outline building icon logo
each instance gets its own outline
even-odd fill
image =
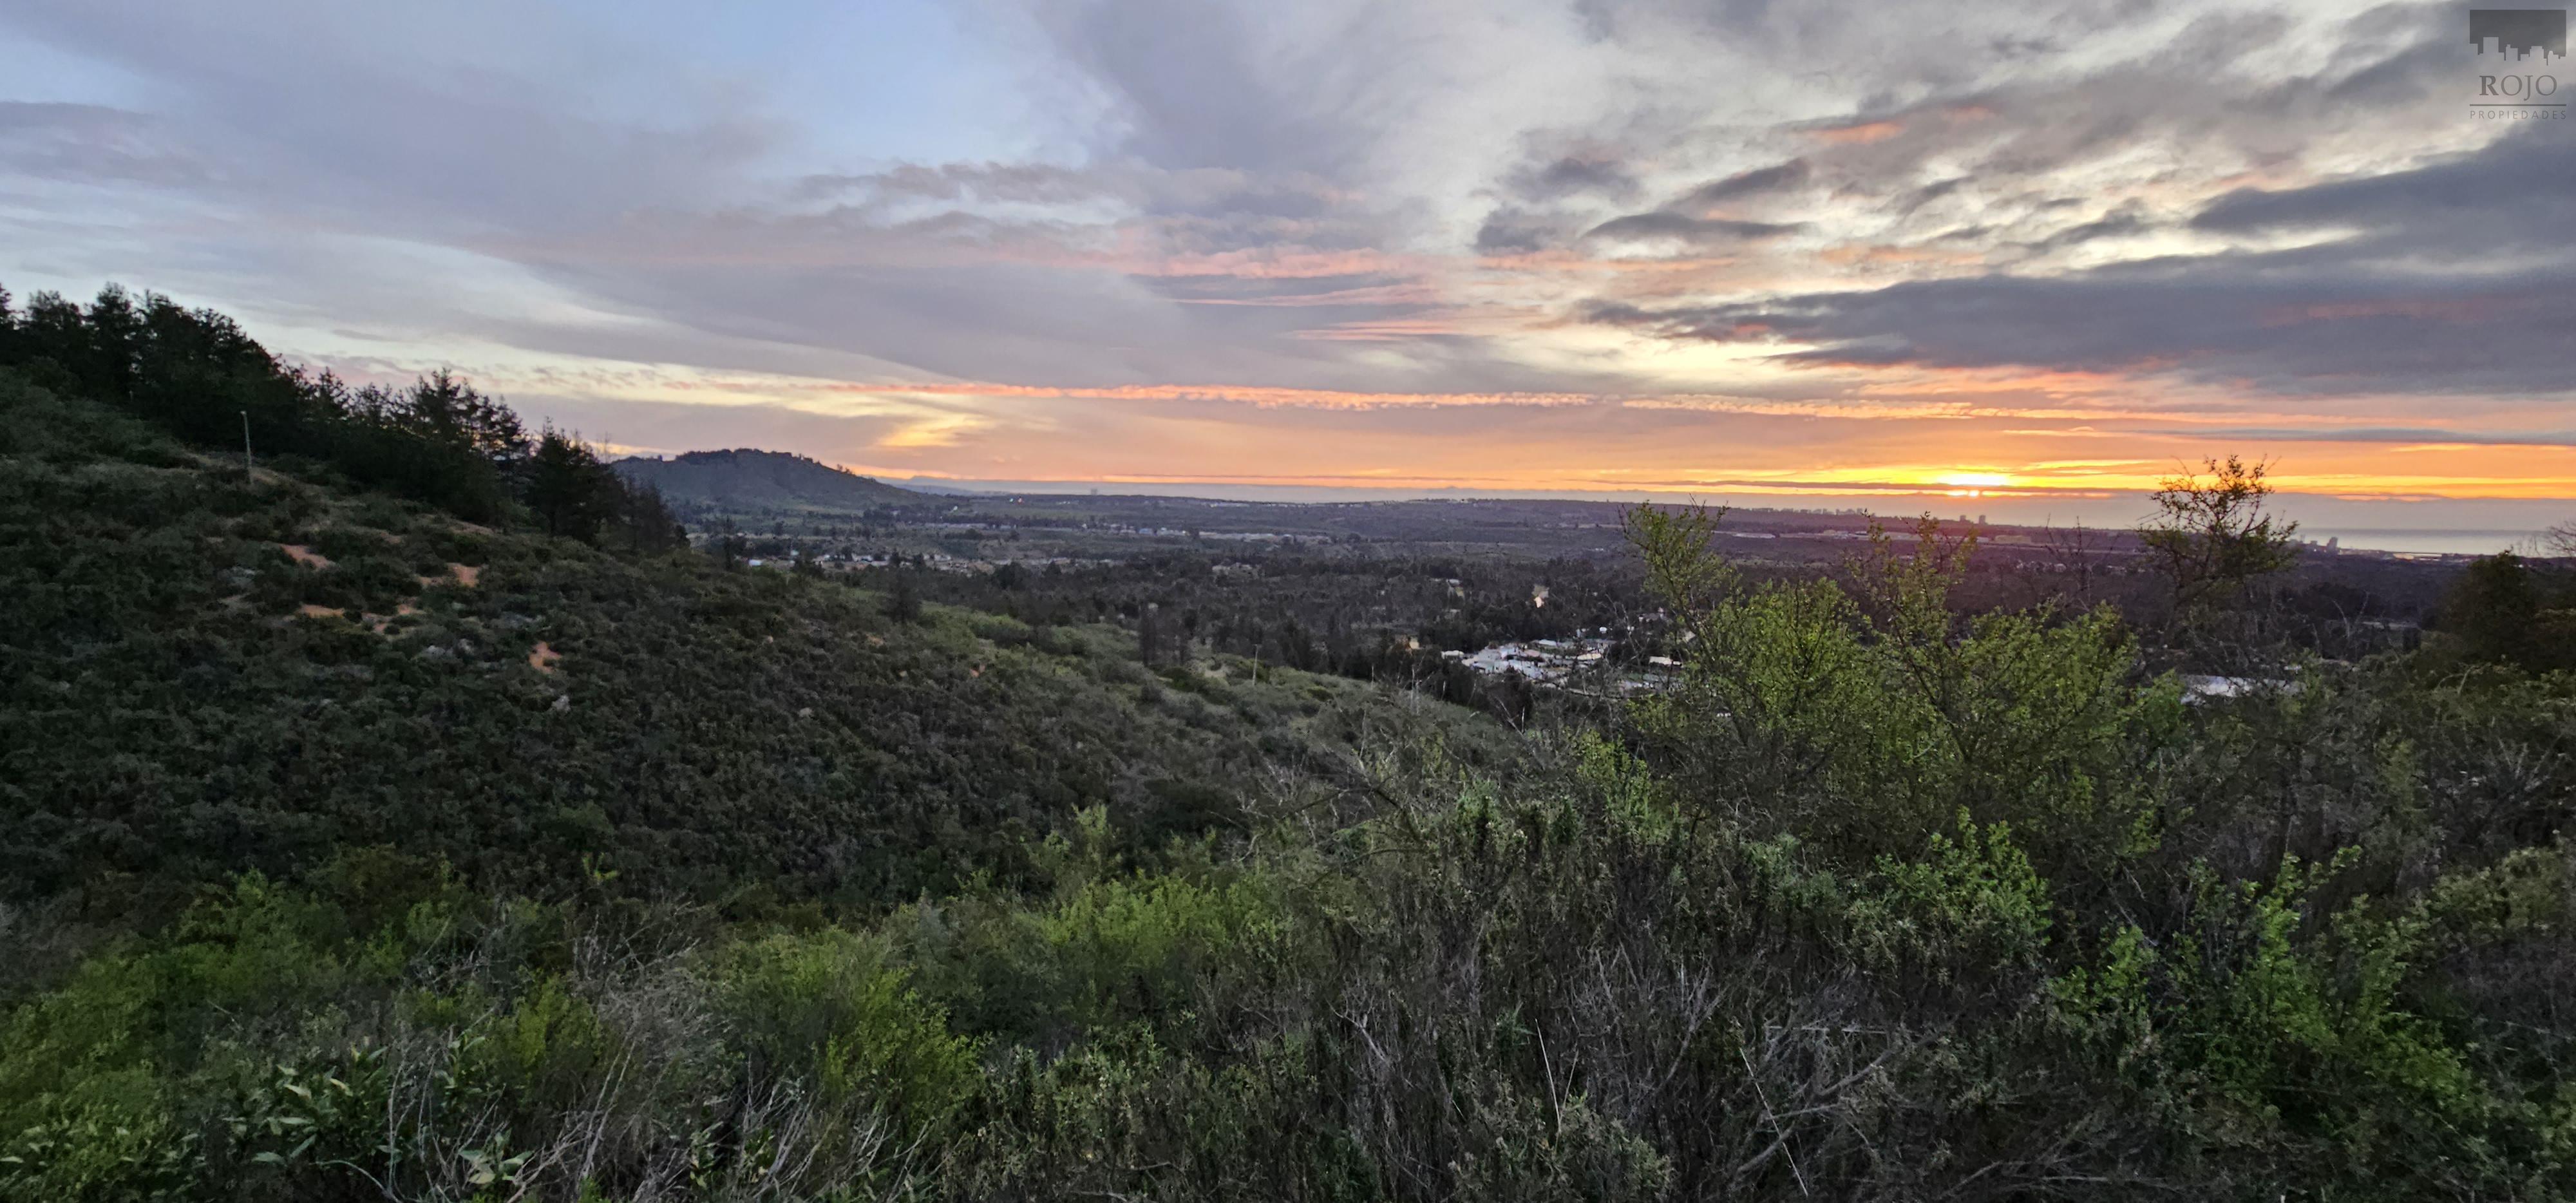
[[[2536,55],[2545,60],[2566,57],[2567,12],[2563,9],[2472,9],[2469,13],[2469,41],[2477,54],[2485,56],[2490,40],[2496,44],[2496,52],[2503,60],[2518,61]]]
[[[2559,81],[2553,70],[2567,57],[2567,10],[2563,9],[2470,9],[2469,38],[2475,62],[2475,91],[2469,107],[2475,119],[2508,121],[2565,120],[2568,104],[2559,99]]]

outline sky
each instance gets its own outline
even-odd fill
[[[2158,480],[2212,455],[2268,458],[2286,509],[2316,531],[2464,531],[2502,541],[2576,515],[2576,130],[2565,109],[2477,109],[2480,76],[2575,76],[2564,56],[2512,57],[2467,42],[2467,4],[1541,0],[1037,0],[195,5],[19,0],[0,8],[0,286],[85,296],[110,280],[230,312],[281,355],[367,381],[447,367],[621,454],[766,446],[893,478],[1236,496],[1657,495],[1756,505],[2126,522]]]

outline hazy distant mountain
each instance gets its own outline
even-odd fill
[[[923,478],[915,477],[899,487],[912,492],[943,497],[971,498],[988,496],[997,490],[962,487],[940,483],[933,483]]]
[[[927,493],[905,489],[789,453],[751,449],[688,452],[671,459],[631,458],[613,462],[612,467],[632,482],[654,485],[668,502],[681,506],[748,510],[773,509],[859,510],[882,505],[919,504],[931,500]]]

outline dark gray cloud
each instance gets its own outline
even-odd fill
[[[1523,195],[1541,199],[1556,199],[1587,194],[1623,197],[1636,191],[1637,182],[1630,167],[1608,154],[1594,151],[1562,154],[1542,164],[1533,164],[1516,173],[1515,184]]]
[[[1801,231],[1804,223],[1765,221],[1718,215],[1739,202],[1760,201],[1792,192],[1806,185],[1811,173],[1807,162],[1795,159],[1769,166],[1743,171],[1694,187],[1652,211],[1622,215],[1584,228],[1581,238],[1615,242],[1675,244],[1690,251],[1758,242]],[[1523,216],[1517,226],[1498,227],[1491,218],[1478,238],[1479,249],[1533,249],[1543,244],[1542,223]]]
[[[1908,190],[1902,194],[1899,202],[1901,211],[1909,214],[1925,205],[1938,200],[1955,192],[1969,181],[1964,177],[1955,176]]]
[[[1661,211],[1620,217],[1600,224],[1587,232],[1586,237],[1631,241],[1672,240],[1696,246],[1704,246],[1746,242],[1781,236],[1803,228],[1800,224],[1702,218]]]
[[[2576,393],[2567,365],[2576,345],[2576,176],[2576,142],[2559,129],[2531,126],[2475,152],[2412,170],[2294,189],[2234,192],[2207,206],[2190,224],[2205,233],[2250,234],[2317,229],[2350,230],[2346,237],[2292,249],[2175,256],[2053,276],[1997,274],[1909,282],[1871,291],[1809,294],[1710,306],[1595,305],[1585,318],[1670,339],[1821,344],[1788,357],[1813,362],[2171,372],[2283,392]],[[2098,236],[2141,228],[2132,215],[2116,215],[2074,229]]]
[[[1703,209],[1743,199],[1792,191],[1805,185],[1812,175],[1811,166],[1803,159],[1794,159],[1775,165],[1741,172],[1703,185],[1687,194],[1677,205]]]
[[[2058,229],[2041,239],[2024,244],[2028,249],[2041,252],[2053,251],[2104,239],[2143,234],[2156,227],[2139,206],[2133,203],[2093,220]]]
[[[2220,197],[2191,219],[2195,229],[2226,233],[2350,228],[2360,234],[2325,253],[2341,256],[2399,257],[2467,254],[2565,260],[2576,250],[2576,138],[2563,129],[2533,123],[2473,153],[2407,171],[2378,174],[2288,190],[2240,190]]]
[[[1835,59],[1837,72],[1882,83],[1845,114],[1808,121],[1800,127],[1822,143],[1800,153],[1804,184],[1844,200],[1880,203],[1895,215],[1951,224],[1964,212],[2014,225],[2025,244],[2049,237],[2056,223],[2034,220],[2043,202],[2027,195],[2035,181],[2083,175],[2148,147],[2175,158],[2177,176],[2277,170],[2360,130],[2383,128],[2392,144],[2421,144],[2429,135],[2428,103],[2460,86],[2457,9],[2435,4],[2385,5],[2309,30],[2277,11],[2220,9],[2170,31],[2138,28],[2168,20],[2175,5],[2075,5],[2028,9],[2020,26],[2058,45],[2084,40],[2114,56],[2085,70],[2016,70],[1972,83],[1889,63],[1885,77],[1851,59]],[[1794,41],[1825,38],[1838,22],[1860,31],[1901,22],[1927,22],[1930,45],[1997,19],[2000,10],[1974,10],[1946,20],[1897,6],[1867,16],[1826,4],[1775,35]],[[1685,121],[1662,131],[1634,130],[1623,155],[1646,161],[1705,134]],[[2463,128],[2456,108],[2444,103],[2439,121],[2465,145],[2484,141],[2485,131]],[[2069,201],[2091,222],[2121,197],[2089,194]],[[1737,14],[1766,29],[1785,22],[1785,13],[1760,5]],[[1711,216],[1685,194],[1659,209]],[[1751,200],[1729,178],[1714,185],[1721,196]],[[1759,168],[1744,184],[1775,182]],[[1909,37],[1907,51],[1930,53]]]
[[[1557,219],[1506,207],[1490,214],[1480,226],[1474,242],[1474,250],[1484,254],[1510,254],[1535,252],[1555,243],[1561,236],[1563,223]]]
[[[1585,138],[1569,142],[1558,135],[1526,139],[1525,158],[1501,177],[1495,193],[1503,201],[1481,221],[1471,247],[1485,256],[1527,254],[1568,245],[1601,220],[1592,205],[1627,202],[1641,190],[1635,165],[1626,159],[1627,149],[1613,142]]]
[[[1506,200],[1476,233],[1477,248],[1494,253],[1569,245],[1574,230],[1656,237],[1695,251],[1761,236],[1758,230],[1688,221],[1810,222],[1829,239],[1844,222],[1814,219],[1817,210],[1862,206],[1893,221],[1870,236],[1883,248],[1983,252],[1994,262],[2030,262],[2115,238],[2149,235],[2190,215],[2162,194],[2215,175],[2293,173],[2309,157],[2387,161],[2351,139],[2356,130],[2385,127],[2389,145],[2424,145],[2428,99],[2458,85],[2457,11],[2435,4],[2393,4],[2323,19],[2290,11],[2105,0],[1998,9],[1948,5],[1728,4],[1603,0],[1593,23],[1610,42],[1640,49],[1731,41],[1807,63],[1859,87],[1847,112],[1782,124],[1717,161],[1754,166],[1663,194],[1646,211],[1561,204],[1531,186],[1531,172],[1573,146],[1586,164],[1623,164],[1637,179],[1670,189],[1671,165],[1703,160],[1693,150],[1728,135],[1685,106],[1638,106],[1594,126],[1554,130],[1526,169],[1505,179]],[[2445,104],[2444,123],[2466,143],[2484,140]],[[2085,50],[2086,67],[2049,69],[2074,47]],[[2171,164],[2162,180],[2146,176],[2158,160]]]
[[[1672,339],[1823,344],[1787,357],[1808,362],[1981,368],[2006,366],[2115,372],[2171,371],[2206,380],[2286,392],[2576,392],[2566,368],[2570,330],[2576,330],[2576,299],[2568,293],[2564,267],[2472,279],[2398,281],[2366,272],[2293,269],[2274,256],[2246,255],[2128,265],[2057,278],[1997,276],[1905,283],[1870,292],[1810,295],[1746,304],[1692,308],[1594,307],[1587,318]]]

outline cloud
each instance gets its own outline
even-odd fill
[[[1295,168],[1332,170],[1358,147],[1351,131],[1326,121],[1283,93],[1291,80],[1319,81],[1332,78],[1295,55],[1265,54],[1249,17],[1239,9],[1174,0],[1109,3],[1076,1],[1035,6],[1035,15],[1068,64],[1088,74],[1110,97],[1125,128],[1120,150],[1165,168]]]
[[[2194,430],[2196,437],[2269,443],[2306,442],[2389,444],[2419,446],[2576,448],[2576,430],[2511,433],[2491,433],[2420,427],[2281,427],[2213,426]],[[2115,432],[2128,435],[2172,433],[2168,431],[2131,431]]]
[[[1393,408],[1493,407],[1545,407],[1601,404],[1605,397],[1565,393],[1407,393],[1361,392],[1230,385],[1126,385],[1097,388],[1015,385],[992,382],[899,382],[895,383],[843,386],[844,390],[878,395],[1049,398],[1127,401],[1219,401],[1266,408],[1289,407],[1346,410],[1371,410]]]
[[[2353,236],[2307,256],[2394,259],[2453,254],[2477,255],[2481,265],[2502,261],[2563,262],[2576,256],[2576,168],[2576,142],[2563,131],[2532,124],[2476,150],[2411,170],[2360,175],[2299,188],[2234,190],[2220,197],[2192,218],[2194,229],[2225,234],[2349,229]]]
[[[1802,159],[1739,172],[1695,187],[1654,211],[1627,214],[1594,224],[1581,235],[1584,239],[1615,244],[1662,244],[1693,251],[1755,243],[1803,231],[1805,223],[1760,221],[1722,215],[1733,203],[1784,194],[1804,186],[1810,175],[1809,167]],[[1478,236],[1478,249],[1535,249],[1543,244],[1535,222],[1517,228],[1497,226],[1491,217]]]
[[[2093,371],[2164,373],[2285,393],[2400,392],[2435,394],[2499,391],[2560,394],[2576,390],[2565,371],[2565,331],[2576,328],[2576,299],[2567,295],[2564,270],[2410,283],[2417,300],[2409,310],[2384,306],[2389,281],[2366,274],[2281,271],[2255,255],[2218,264],[2121,266],[2058,279],[1996,276],[1902,284],[1861,294],[1819,294],[1696,309],[1603,305],[1588,311],[1588,319],[1673,339],[1798,345],[1781,353],[1792,362],[1852,365],[1907,364],[1939,368],[2026,365]]]
[[[1589,238],[1635,241],[1670,240],[1696,246],[1718,245],[1759,240],[1795,232],[1803,228],[1800,224],[1702,218],[1667,212],[1654,212],[1621,217],[1601,224],[1586,233]]]
[[[112,0],[25,0],[0,14],[0,62],[39,62],[0,104],[0,266],[20,291],[118,278],[235,310],[286,351],[497,372],[607,434],[620,404],[656,405],[654,446],[746,429],[981,476],[1149,470],[1148,453],[1211,459],[1227,440],[1355,469],[1497,479],[1589,456],[1580,473],[1739,482],[1843,457],[1859,426],[1885,463],[1989,453],[1985,443],[1924,446],[2010,414],[2034,459],[2059,458],[2080,425],[2230,398],[2221,429],[2266,437],[2330,407],[2353,429],[2411,431],[2421,423],[2354,398],[2438,394],[2478,408],[2453,443],[2559,426],[2532,413],[2563,398],[2573,144],[2556,130],[2467,124],[2457,110],[2459,16],[2450,6],[2070,0],[2011,5],[1667,0],[1313,0],[996,0],[976,6],[751,7],[681,23],[644,10],[610,28],[578,12],[480,1],[405,9],[284,0],[219,13]],[[934,389],[870,409],[795,416],[658,382],[695,375]],[[2404,441],[2353,439],[2334,455],[2397,454]],[[859,70],[844,54],[894,44]]]
[[[1533,163],[1516,172],[1512,183],[1522,196],[1540,199],[1556,199],[1587,194],[1623,197],[1634,192],[1638,183],[1630,167],[1617,159],[1614,153],[1600,148],[1585,148],[1558,155],[1543,163]]]
[[[2156,227],[2137,204],[2131,203],[2099,218],[2054,230],[2044,237],[2026,244],[2029,249],[2041,252],[2055,251],[2104,239],[2127,237],[2146,234]]]
[[[1473,242],[1474,249],[1481,254],[1506,254],[1536,252],[1556,243],[1563,236],[1563,223],[1553,218],[1506,207],[1489,214],[1479,228]]]
[[[1684,197],[1681,205],[1702,209],[1750,197],[1763,196],[1795,190],[1808,182],[1813,171],[1805,159],[1793,159],[1776,165],[1740,172],[1701,186]]]
[[[2390,391],[2437,394],[2487,391],[2555,395],[2576,391],[2565,369],[2569,330],[2576,330],[2576,291],[2566,286],[2576,255],[2565,233],[2576,219],[2576,144],[2552,129],[2510,134],[2477,151],[2417,168],[2294,188],[2232,191],[2203,209],[2188,224],[2209,234],[2247,235],[2326,229],[2340,236],[2284,250],[2225,249],[2122,263],[2060,275],[1991,274],[1903,283],[1871,291],[1810,293],[1704,306],[1592,305],[1585,319],[1673,340],[1777,345],[1794,362],[1975,367],[2018,365],[2173,374],[2282,392]],[[2145,229],[2133,215],[2117,215],[2061,233],[2091,238]]]

